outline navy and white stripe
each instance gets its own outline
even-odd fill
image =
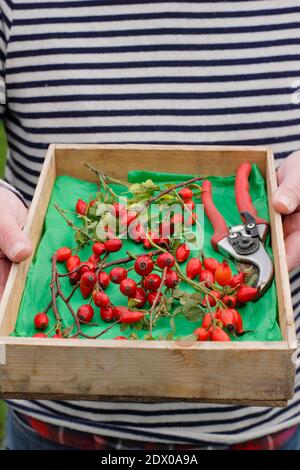
[[[48,144],[53,143],[140,143],[235,144],[272,145],[278,161],[300,146],[300,34],[300,6],[298,0],[248,1],[123,1],[59,0],[45,1],[0,0],[2,15],[0,33],[0,94],[1,110],[7,131],[9,150],[6,179],[23,193],[29,202],[32,197]],[[274,432],[300,422],[300,370],[298,370],[295,395],[287,409],[181,403],[142,404],[100,402],[14,401],[12,406],[47,421],[94,433],[138,439],[171,442],[196,442],[200,440],[228,444]],[[292,286],[297,330],[300,335],[300,297],[299,274],[293,273]]]

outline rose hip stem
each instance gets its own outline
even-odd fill
[[[156,296],[154,300],[149,313],[150,317],[150,321],[149,330],[150,335],[152,336],[153,322],[153,314],[156,307],[160,300],[160,296],[164,283],[166,276],[166,274],[168,269],[167,267],[163,269],[161,281],[160,285],[157,291]]]
[[[71,292],[67,298],[66,297],[67,302],[69,302],[73,296],[75,292],[79,286],[79,282],[75,285],[74,286]]]
[[[85,236],[88,239],[93,243],[96,241],[91,237],[88,234],[88,233],[79,227],[78,227],[69,219],[66,216],[63,209],[62,209],[56,204],[54,204],[54,205],[56,209],[62,216],[65,220],[68,226],[70,226],[73,230],[78,232]]]
[[[191,179],[173,186],[162,191],[158,194],[149,199],[143,206],[143,208],[147,207],[152,203],[161,197],[179,188],[195,183],[195,182],[203,180],[203,178],[201,177],[193,177]],[[85,164],[86,167],[92,171],[97,174],[97,175],[101,180],[104,179],[105,183],[109,182],[127,186],[127,187],[131,186],[127,182],[112,178],[102,173],[97,169],[91,165],[89,164]]]
[[[85,166],[91,171],[95,173],[101,180],[104,179],[105,183],[114,183],[119,185],[123,185],[127,187],[130,187],[130,183],[129,183],[126,181],[121,180],[114,178],[111,177],[105,174],[100,172],[98,169],[91,165],[87,163],[84,163],[84,167]]]
[[[82,268],[86,266],[86,267],[90,267],[89,266],[88,264],[81,263],[83,264],[80,264],[80,266],[78,266],[71,271],[68,271],[68,272],[64,274],[58,273],[57,274],[58,277],[68,277],[72,274],[77,272],[82,269]]]
[[[45,313],[47,313],[50,309],[52,306],[53,302],[52,298],[51,300],[45,309],[41,310]],[[56,297],[58,297],[58,293],[57,292],[55,293]]]
[[[133,261],[134,257],[130,256],[127,257],[112,261],[104,265],[103,265],[102,269],[110,267],[116,265],[128,263],[128,262]],[[155,250],[157,251],[147,252],[143,252],[136,255],[134,256],[138,257],[143,255],[152,256],[157,256],[155,255],[159,254],[160,250]]]
[[[197,219],[193,214],[193,213],[180,197],[174,190],[174,195],[176,198],[184,208],[189,214],[190,215],[197,226],[199,230],[199,232],[203,232],[202,231],[201,225],[200,225],[198,220]]]
[[[89,339],[96,339],[103,335],[104,334],[112,328],[117,324],[120,323],[120,320],[117,320],[99,333],[93,336],[88,335],[84,333],[80,330],[74,335],[73,334],[72,338],[75,338],[81,335],[82,336]]]
[[[143,208],[147,207],[155,201],[161,197],[177,189],[188,185],[197,181],[200,181],[204,178],[200,177],[195,177],[182,183],[180,183],[164,190],[159,193],[158,195],[154,196],[144,203]]]
[[[71,314],[75,322],[77,329],[77,333],[71,337],[83,336],[88,339],[95,339],[99,337],[111,328],[116,324],[119,323],[119,320],[108,327],[96,335],[92,336],[84,333],[81,329],[81,323],[71,305],[69,301],[69,297],[67,297],[63,294],[58,275],[57,271],[56,260],[55,254],[52,258],[52,279],[51,286],[52,294],[53,310],[58,323],[61,324],[61,322],[57,307],[56,300],[56,296],[59,296],[63,300]],[[57,289],[57,295],[55,295],[55,284]],[[89,322],[89,326],[98,326],[98,324],[91,325]],[[73,293],[76,291],[73,289]],[[84,324],[86,322],[81,322]]]
[[[54,254],[52,258],[52,277],[50,285],[51,292],[52,298],[52,307],[57,323],[59,327],[62,326],[62,320],[59,313],[56,300],[57,300],[57,296],[59,295],[59,291],[55,292],[55,285],[57,288],[57,278],[56,259],[56,255]]]

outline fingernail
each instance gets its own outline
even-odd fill
[[[286,207],[288,211],[293,211],[294,209],[294,203],[287,195],[283,194],[279,196],[279,202]]]
[[[11,246],[8,253],[9,258],[13,259],[16,258],[19,253],[25,249],[27,249],[27,246],[22,242],[17,242]]]

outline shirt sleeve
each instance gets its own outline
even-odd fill
[[[2,180],[0,180],[0,188],[4,188],[11,191],[12,192],[18,197],[25,206],[26,207],[28,208],[28,206],[24,198],[20,192],[12,186],[6,182]]]
[[[7,45],[9,40],[11,28],[13,20],[13,11],[12,7],[13,3],[12,0],[0,0],[0,118],[2,119],[5,111],[6,101],[6,86],[5,75],[6,63]]]

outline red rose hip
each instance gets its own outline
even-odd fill
[[[88,206],[86,202],[81,199],[78,199],[75,209],[78,214],[82,215],[86,215],[87,208]]]
[[[152,259],[148,256],[139,256],[136,260],[134,266],[135,272],[141,276],[146,276],[150,274],[153,270],[154,268],[154,264]]]
[[[161,269],[168,268],[168,269],[172,268],[175,264],[175,260],[174,256],[170,253],[163,253],[159,255],[156,261],[156,263]]]
[[[109,285],[110,281],[109,275],[105,272],[104,271],[100,271],[98,275],[98,281],[103,290],[107,289],[108,285]]]
[[[133,297],[128,299],[128,305],[131,307],[136,307],[141,308],[146,304],[147,300],[147,296],[143,288],[138,287]]]
[[[175,271],[171,270],[169,270],[166,272],[164,284],[169,288],[174,288],[178,285],[179,281],[179,279],[178,275]]]
[[[186,243],[182,243],[184,244],[179,245],[175,253],[175,256],[178,262],[181,263],[185,262],[188,258],[190,254],[190,250],[187,244]]]
[[[77,311],[77,315],[79,319],[85,322],[89,323],[92,319],[94,315],[94,310],[92,306],[88,304],[87,304],[80,306]]]
[[[79,266],[81,261],[80,260],[79,256],[75,255],[71,256],[66,260],[66,267],[68,271],[72,271],[77,267]]]
[[[224,286],[228,285],[230,282],[232,278],[232,272],[227,262],[223,261],[218,267],[215,272],[215,280],[219,285]]]
[[[193,279],[202,272],[202,264],[199,258],[191,258],[188,262],[187,266],[186,267],[186,273],[188,278],[192,280]]]
[[[109,252],[115,252],[119,251],[122,247],[123,243],[122,244],[122,240],[115,238],[108,240],[104,243],[105,247],[105,249]]]
[[[148,301],[151,306],[152,306],[154,302],[156,299],[157,295],[157,291],[153,291],[148,294]],[[163,295],[160,291],[158,298],[158,302],[160,301]]]
[[[137,285],[135,281],[133,279],[127,278],[120,283],[120,290],[122,294],[128,297],[134,297],[135,294],[137,289]]]
[[[105,293],[101,291],[94,291],[92,295],[93,295],[93,300],[96,306],[99,307],[106,307],[110,305],[110,300],[109,296]]]
[[[159,287],[161,283],[161,277],[157,274],[150,274],[144,278],[143,283],[144,288],[151,291],[156,291]]]
[[[56,251],[56,260],[59,262],[63,262],[67,260],[67,259],[71,257],[72,253],[71,249],[67,247],[62,247]]]
[[[210,271],[213,273],[215,273],[216,270],[220,265],[219,261],[214,258],[206,258],[203,260],[203,264],[205,269]]]
[[[103,321],[107,323],[111,322],[114,318],[114,309],[110,306],[105,306],[107,307],[102,307],[100,310],[100,315]]]
[[[111,271],[109,275],[111,281],[115,284],[119,284],[125,279],[126,279],[128,274],[126,269],[122,267],[114,267]]]
[[[87,271],[83,273],[81,277],[81,283],[87,287],[92,287],[96,284],[97,278],[96,274],[94,272],[90,271]]]
[[[214,274],[210,271],[203,269],[205,270],[202,270],[199,276],[199,281],[201,282],[205,282],[205,284],[208,288],[215,281]]]
[[[191,199],[193,196],[193,191],[191,189],[187,188],[182,188],[178,193],[182,199],[187,200]]]
[[[49,319],[46,313],[42,312],[40,312],[35,315],[34,320],[35,327],[40,330],[45,330],[47,327],[49,323]]]
[[[106,249],[104,243],[100,242],[96,242],[92,247],[92,249],[95,255],[99,257],[106,252]]]

